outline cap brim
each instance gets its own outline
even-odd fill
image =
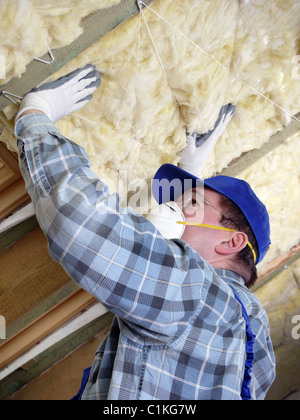
[[[202,180],[183,170],[177,166],[170,164],[163,164],[159,169],[155,175],[153,181],[152,185],[152,189],[153,195],[156,201],[160,204],[170,201],[174,201],[175,200],[186,191],[192,188],[204,186],[205,182]]]

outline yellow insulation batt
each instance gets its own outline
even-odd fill
[[[152,178],[158,167],[165,162],[177,163],[179,151],[185,146],[186,130],[205,132],[213,127],[222,106],[230,102],[236,105],[236,112],[225,133],[219,141],[204,170],[205,177],[219,172],[242,153],[259,147],[275,133],[285,127],[300,110],[300,71],[297,58],[300,54],[300,0],[247,1],[243,0],[154,0],[144,14],[151,34],[150,38],[143,16],[137,16],[108,34],[69,62],[50,79],[56,78],[88,63],[94,63],[102,74],[102,84],[91,103],[74,115],[69,116],[56,124],[61,132],[84,147],[91,159],[93,169],[115,190],[121,184],[134,190],[141,180]],[[116,1],[88,1],[60,0],[41,2],[37,0],[2,1],[2,22],[7,22],[0,27],[0,40],[5,39],[7,62],[7,78],[21,74],[30,57],[45,54],[44,39],[53,48],[68,44],[80,34],[80,19],[97,8],[119,3]],[[273,245],[268,256],[268,261],[300,241],[299,226],[296,203],[292,204],[299,196],[299,136],[296,136],[276,151],[240,176],[251,182],[271,212]],[[16,149],[13,133],[13,119],[18,107],[10,105],[0,115],[0,129],[5,127],[1,138],[12,150]],[[14,21],[13,32],[9,29]]]
[[[48,52],[47,44],[53,49],[63,47],[69,44],[75,39],[82,34],[83,30],[80,26],[81,19],[91,13],[99,9],[109,7],[118,4],[122,0],[52,0],[48,1],[34,0],[1,0],[0,5],[0,19],[1,23],[0,32],[0,54],[2,67],[0,78],[0,85],[8,82],[11,78],[16,76],[20,77],[34,57],[39,57]],[[2,74],[6,75],[2,78]]]

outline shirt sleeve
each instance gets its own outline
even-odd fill
[[[62,135],[44,114],[30,114],[21,118],[17,123],[15,131],[18,142],[20,167],[35,209],[38,221],[47,238],[50,255],[61,264],[71,278],[113,312],[145,336],[162,340],[180,336],[188,325],[200,304],[202,287],[205,278],[204,271],[204,263],[201,259],[195,264],[194,252],[180,241],[166,241],[150,222],[132,209],[121,206],[119,195],[110,193],[108,188],[90,168],[90,160],[82,148]],[[191,275],[191,268],[197,269],[197,275]]]

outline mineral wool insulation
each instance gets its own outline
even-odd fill
[[[118,181],[137,186],[140,180],[152,178],[157,168],[165,162],[177,163],[179,151],[185,146],[186,130],[205,132],[213,127],[222,105],[232,102],[237,111],[206,165],[203,175],[207,177],[219,172],[242,153],[261,146],[276,132],[284,128],[300,110],[300,72],[297,66],[300,32],[300,0],[245,1],[231,0],[154,0],[149,6],[167,21],[170,25],[150,10],[145,9],[144,14],[159,56],[159,60],[143,18],[138,15],[106,35],[64,66],[51,80],[88,63],[94,63],[102,73],[102,84],[90,104],[74,115],[68,116],[57,124],[62,133],[82,145],[90,156],[93,168],[114,190]],[[98,1],[60,0],[41,2],[37,0],[3,1],[0,34],[1,52],[7,56],[6,81],[14,75],[20,76],[31,59],[46,52],[45,40],[52,49],[66,45],[81,34],[80,19],[97,9],[119,3],[119,1]],[[272,218],[274,245],[268,256],[268,261],[300,242],[299,224],[288,202],[299,197],[299,135],[268,157],[266,162],[258,164],[261,174],[255,166],[239,176],[254,182],[254,188],[267,206]],[[16,112],[16,106],[7,107],[0,116],[0,124],[5,127],[1,138],[11,149],[16,150],[13,134],[13,118]],[[294,190],[288,196],[282,194],[292,177]],[[293,161],[293,165],[283,167],[283,162]]]

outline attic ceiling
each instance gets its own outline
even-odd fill
[[[224,172],[248,181],[266,206],[270,215],[272,245],[265,259],[259,266],[259,272],[271,274],[282,263],[288,262],[292,250],[300,244],[300,130],[300,0],[294,0],[164,0],[145,1],[143,11],[106,34],[69,60],[47,79],[54,79],[88,63],[94,63],[102,74],[102,83],[92,102],[80,111],[56,123],[61,132],[84,147],[90,157],[93,169],[108,183],[113,191],[136,190],[143,180],[150,180],[162,163],[178,163],[178,152],[185,146],[186,130],[204,132],[212,129],[222,106],[230,102],[236,106],[236,111],[225,133],[219,141],[204,170],[205,178]],[[128,0],[102,0],[100,8],[98,0],[56,0],[41,2],[37,0],[1,0],[0,59],[5,68],[0,75],[0,86],[20,86],[20,81],[28,79],[28,66],[34,58],[47,54],[47,45],[52,49],[62,49],[78,39],[82,34],[84,21],[99,9],[110,10],[136,3]],[[12,150],[16,150],[13,128],[13,119],[18,107],[7,101],[0,117],[1,140]],[[290,271],[283,283],[291,293],[286,295],[286,299],[294,303],[293,313],[300,313],[299,278],[291,283]],[[292,324],[282,309],[286,323]],[[265,295],[262,299],[268,306],[269,300]],[[22,95],[27,92],[13,91]]]

